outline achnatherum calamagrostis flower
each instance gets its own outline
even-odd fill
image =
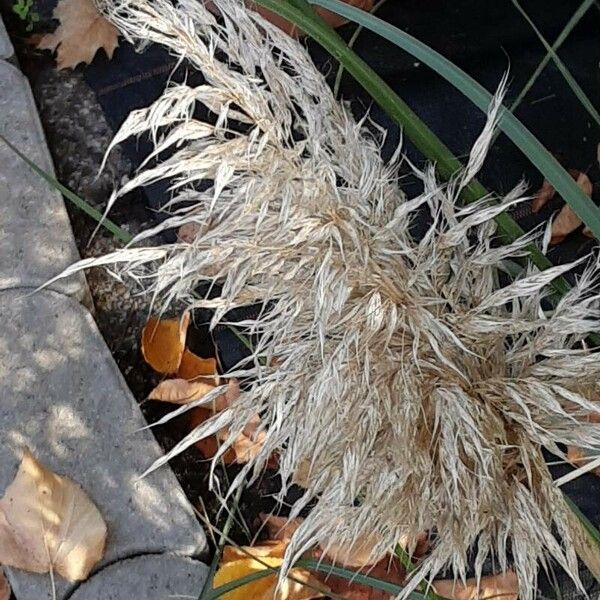
[[[598,296],[590,290],[599,268],[594,263],[551,313],[541,307],[552,280],[570,268],[570,264],[540,272],[530,269],[512,283],[499,289],[496,268],[508,256],[524,256],[531,234],[507,247],[494,247],[494,216],[525,197],[522,185],[503,198],[489,198],[462,208],[456,199],[482,165],[500,105],[498,96],[465,170],[449,186],[437,182],[433,167],[415,172],[423,181],[424,193],[407,200],[398,187],[399,154],[386,165],[379,156],[380,142],[337,101],[302,46],[235,0],[218,0],[219,21],[197,0],[103,0],[103,10],[129,39],[162,44],[205,77],[205,84],[172,83],[152,106],[131,113],[112,145],[132,136],[149,135],[156,148],[136,177],[115,193],[110,203],[137,186],[168,178],[173,184],[168,220],[139,236],[128,249],[75,266],[121,263],[120,274],[135,278],[164,307],[177,298],[190,306],[214,308],[213,327],[233,308],[271,300],[258,317],[241,324],[244,332],[260,335],[251,360],[229,374],[252,376],[252,384],[232,406],[187,436],[158,466],[199,439],[227,425],[233,437],[258,410],[267,433],[262,451],[232,485],[260,472],[270,454],[277,452],[284,487],[302,474],[307,493],[292,508],[293,517],[311,500],[315,505],[290,543],[285,566],[314,544],[350,547],[366,535],[375,540],[372,557],[393,549],[398,539],[414,539],[420,531],[435,531],[431,553],[411,576],[407,591],[447,567],[464,579],[471,548],[477,573],[490,555],[503,570],[511,563],[518,576],[522,598],[533,597],[539,563],[545,565],[550,555],[577,580],[577,563],[567,508],[544,463],[542,446],[564,458],[558,444],[593,446],[600,444],[599,428],[581,418],[597,408],[600,362],[582,343],[587,333],[597,328]],[[190,242],[140,249],[140,243],[162,229],[197,224],[198,235]],[[409,224],[422,206],[431,212],[431,225],[421,241],[411,238]],[[198,285],[205,282],[221,284],[217,298],[197,297]],[[202,104],[215,113],[215,122],[200,122],[193,113]]]

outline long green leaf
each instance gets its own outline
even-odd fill
[[[309,2],[326,8],[362,25],[385,38],[426,64],[453,85],[466,96],[479,108],[486,112],[493,97],[485,88],[450,61],[434,50],[400,29],[369,13],[351,6],[339,0],[308,0]],[[523,124],[505,108],[501,113],[499,127],[528,158],[551,184],[592,232],[596,238],[600,239],[600,211],[576,184],[572,178],[551,154]]]
[[[562,31],[556,39],[551,48],[552,53],[548,52],[538,66],[526,84],[517,97],[510,106],[510,110],[514,112],[545,68],[554,55],[555,56],[561,46],[574,28],[594,3],[594,0],[584,0],[567,23]]]
[[[54,177],[38,166],[1,134],[0,139],[32,169],[36,174],[42,178],[52,187],[58,191],[78,208],[87,214],[113,234],[117,238],[125,243],[130,242],[133,238],[128,232],[121,228],[109,219],[104,217],[100,212],[61,183]]]
[[[369,65],[348,47],[344,40],[315,13],[297,9],[294,5],[303,0],[293,0],[294,4],[279,0],[255,0],[256,3],[293,22],[321,44],[353,76],[392,119],[402,126],[404,134],[428,159],[435,162],[439,173],[447,180],[464,168],[461,163],[443,143],[381,77],[374,72]],[[510,243],[525,233],[522,229],[506,212],[496,216],[500,238],[506,243]],[[478,181],[474,181],[464,190],[463,197],[466,202],[476,201],[489,193]],[[527,247],[533,264],[543,270],[553,265],[534,243]],[[559,295],[564,295],[570,287],[564,278],[557,278],[552,285]]]
[[[547,51],[546,57],[551,57],[560,72],[567,83],[571,88],[573,92],[592,118],[595,120],[596,124],[600,126],[600,115],[581,87],[579,85],[566,66],[558,56],[554,48],[550,46],[528,14],[522,7],[518,0],[512,0],[514,5],[533,30]],[[593,0],[585,0],[576,13],[578,16],[577,22],[581,19],[587,10],[591,7]]]

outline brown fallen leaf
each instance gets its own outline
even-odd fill
[[[535,196],[532,201],[532,212],[535,213],[539,212],[544,205],[554,197],[556,192],[555,189],[549,181],[545,180],[544,181],[541,188],[537,192]]]
[[[554,245],[561,243],[567,236],[581,226],[582,221],[567,203],[552,222],[552,235],[550,243]],[[580,171],[576,180],[577,184],[584,193],[590,197],[592,196],[593,186],[588,176],[584,173]]]
[[[215,388],[215,384],[209,381],[189,381],[185,379],[169,379],[160,383],[149,394],[148,399],[161,401],[183,405],[200,399]]]
[[[340,577],[320,572],[317,576],[320,581],[331,589],[331,592],[342,597],[346,600],[393,600],[396,596],[387,592],[364,585],[359,583],[355,580],[350,580]],[[405,579],[406,574],[398,559],[394,557],[386,556],[374,565],[362,568],[356,572],[375,577],[397,585],[402,585]]]
[[[518,596],[518,582],[515,573],[511,571],[507,571],[506,573],[482,577],[479,588],[475,578],[467,579],[466,585],[452,580],[441,580],[432,582],[436,593],[444,598],[452,600],[517,600]]]
[[[259,517],[263,524],[267,533],[267,537],[271,540],[289,542],[292,536],[301,524],[303,519],[299,517],[292,520],[286,517],[281,517],[260,512]]]
[[[201,229],[200,225],[196,223],[186,223],[179,228],[177,234],[180,240],[187,243],[192,243],[197,236]]]
[[[30,451],[26,450],[15,478],[6,490],[4,497],[0,501],[0,563],[37,573],[47,573],[51,569],[70,581],[85,580],[93,567],[103,557],[107,533],[107,527],[97,508],[80,486],[65,477],[57,475],[45,467],[34,458]]]
[[[118,29],[103,17],[97,9],[92,0],[60,0],[55,9],[53,15],[60,23],[56,30],[43,36],[38,44],[38,48],[57,51],[57,69],[74,68],[81,62],[90,63],[99,49],[103,49],[110,60],[118,44]]]
[[[0,600],[10,600],[11,596],[11,590],[10,585],[6,577],[2,568],[0,566]]]
[[[184,354],[187,331],[190,321],[190,316],[187,312],[179,319],[163,319],[151,318],[146,324],[142,332],[141,348],[145,361],[157,372],[163,374],[173,374],[178,371]]]

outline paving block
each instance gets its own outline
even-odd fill
[[[20,287],[36,288],[79,259],[69,219],[61,196],[36,174],[5,144],[0,139],[0,257],[0,290]],[[0,133],[36,164],[48,172],[53,173],[52,164],[29,84],[19,70],[5,61],[0,61]],[[50,287],[83,300],[87,290],[84,276],[80,274],[67,280],[61,280]]]
[[[14,51],[13,47],[5,27],[1,18],[0,19],[0,58],[5,60],[13,57]]]
[[[98,506],[108,525],[108,539],[104,565],[139,554],[168,552],[199,557],[206,551],[206,537],[173,472],[167,466],[140,480],[139,475],[163,453],[150,430],[138,431],[147,424],[88,311],[75,300],[62,294],[46,290],[24,297],[21,290],[0,291],[0,437],[3,449],[0,459],[0,496],[14,477],[25,446],[29,447],[37,458],[53,470],[78,482]],[[48,575],[29,574],[15,569],[6,569],[17,600],[44,600],[52,598]],[[57,577],[58,598],[62,598],[74,586]]]
[[[101,571],[82,584],[69,598],[69,600],[166,600],[170,598],[189,598],[190,600],[198,598],[207,577],[209,569],[205,564],[183,557],[164,555],[139,556],[135,558],[118,562]]]

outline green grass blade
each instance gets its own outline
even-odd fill
[[[385,38],[426,64],[453,85],[483,111],[486,112],[493,97],[485,88],[443,56],[407,33],[369,13],[346,4],[340,0],[307,0],[312,3],[326,8],[362,25]],[[600,211],[575,183],[573,179],[537,139],[512,113],[505,109],[500,114],[499,127],[527,157],[553,186],[579,217],[589,228],[597,239],[600,239]]]
[[[25,155],[0,133],[0,140],[3,142],[16,154],[39,176],[45,180],[48,184],[59,192],[79,209],[91,217],[98,223],[104,227],[109,231],[118,239],[125,243],[130,242],[133,238],[128,232],[121,228],[109,219],[104,217],[101,213],[84,200],[77,195],[62,184],[54,177],[38,166]]]
[[[551,48],[554,54],[556,53],[574,28],[579,22],[583,16],[590,8],[593,4],[595,0],[585,0],[575,12],[555,41]],[[510,110],[514,112],[545,68],[552,57],[551,53],[547,53],[530,78],[518,96],[510,106]]]
[[[538,29],[535,24],[520,4],[518,0],[512,0],[514,5],[533,30],[547,51],[546,57],[551,57],[563,77],[571,88],[573,92],[595,122],[600,126],[600,115],[583,90],[575,80],[566,66],[559,57],[553,47],[551,47]],[[593,0],[585,0],[580,7],[584,11],[578,10],[577,13],[580,17],[574,22],[577,23],[590,6]]]

